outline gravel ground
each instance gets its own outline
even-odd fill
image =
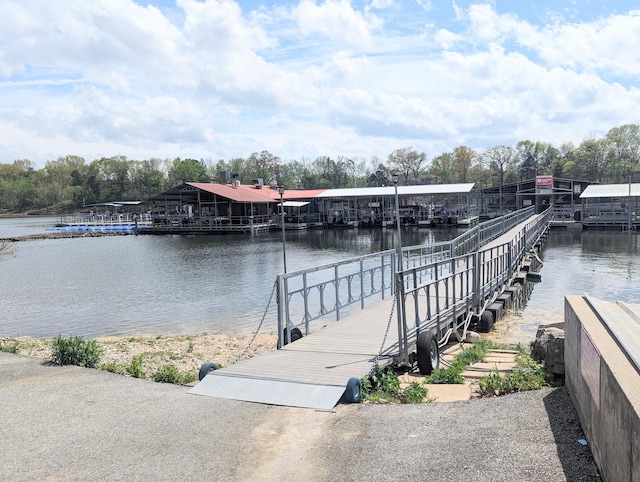
[[[584,437],[566,389],[560,388],[461,402],[415,405],[339,405],[331,412],[256,404],[187,394],[188,388],[115,375],[101,370],[54,366],[37,359],[0,352],[0,467],[2,480],[138,480],[313,481],[366,480],[519,481],[600,480],[588,447],[577,442]]]
[[[277,335],[273,333],[261,333],[256,335],[205,334],[191,335],[137,335],[122,337],[103,337],[94,339],[101,351],[100,364],[110,365],[114,369],[118,369],[121,374],[127,375],[127,368],[135,357],[140,357],[143,378],[152,379],[156,371],[163,365],[172,365],[183,375],[197,380],[200,367],[204,362],[214,362],[220,366],[225,366],[232,363],[242,356],[241,360],[275,350],[277,345]],[[52,359],[52,338],[34,338],[30,337],[4,338],[0,337],[0,346],[14,349],[17,354],[35,357],[48,361]]]

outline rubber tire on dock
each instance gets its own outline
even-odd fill
[[[218,369],[219,368],[217,364],[211,362],[207,362],[201,365],[199,372],[199,381],[202,381],[207,374]]]
[[[489,333],[494,323],[494,316],[492,312],[486,309],[482,314],[480,320],[480,331],[485,333]]]
[[[433,333],[429,331],[419,333],[416,345],[416,356],[419,370],[422,375],[430,375],[433,371],[439,367],[439,351],[438,344]]]
[[[302,333],[300,329],[296,327],[294,327],[291,331],[291,341],[292,343],[302,338]],[[285,326],[283,333],[283,346],[288,344],[287,335],[287,329]]]
[[[353,377],[355,378],[350,378],[346,386],[346,390],[344,396],[344,401],[347,403],[359,403],[361,399],[362,390],[361,389],[361,379]]]

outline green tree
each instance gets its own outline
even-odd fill
[[[575,162],[579,164],[585,175],[586,179],[597,182],[602,182],[607,166],[608,159],[606,142],[602,139],[588,138],[583,141],[578,147],[575,152]]]
[[[368,178],[367,182],[368,186],[374,187],[378,187],[387,186],[391,185],[391,174],[387,166],[379,162],[379,158],[373,157],[370,162],[374,165],[374,169]]]
[[[265,150],[259,153],[255,152],[250,155],[248,159],[249,166],[249,174],[251,175],[251,179],[263,179],[264,183],[267,184],[272,180],[279,181],[280,175],[281,162],[280,158],[272,154]]]
[[[37,196],[37,188],[36,186],[37,174],[31,166],[31,161],[26,160],[17,160],[10,164],[0,164],[0,211],[4,210],[11,211],[21,211],[30,209],[36,206]]]
[[[536,145],[539,157],[539,161],[538,174],[552,175],[559,178],[562,174],[563,161],[558,150],[549,143],[538,142]]]
[[[121,201],[130,200],[133,190],[132,188],[130,167],[133,163],[124,156],[115,156],[108,158],[102,158],[91,162],[87,179],[87,185],[88,189],[95,197],[95,202]]]
[[[426,155],[423,153],[419,153],[413,148],[406,147],[406,148],[397,149],[388,155],[388,163],[391,169],[397,171],[402,174],[405,185],[413,184],[417,184],[420,179],[422,170],[426,163]]]
[[[131,180],[131,199],[127,200],[143,200],[153,196],[165,190],[166,184],[166,179],[165,174],[162,169],[162,160],[155,158],[147,160],[133,162],[130,168]]]
[[[453,154],[452,165],[456,181],[462,183],[466,184],[470,168],[479,161],[479,156],[474,150],[466,146],[458,146],[453,149]]]
[[[516,161],[516,152],[511,146],[501,145],[488,148],[484,151],[483,156],[486,160],[492,176],[492,184],[500,186],[504,185],[506,178],[506,173],[515,169]]]
[[[613,128],[606,135],[604,141],[607,147],[607,157],[605,173],[606,179],[612,182],[619,183],[625,181],[630,172],[638,171],[640,150],[640,130],[638,125],[632,124],[628,124],[619,127]]]
[[[520,180],[527,180],[532,179],[537,175],[540,165],[540,157],[541,153],[539,144],[528,140],[518,142],[516,146],[517,156],[519,163],[519,176]]]
[[[446,184],[452,183],[454,178],[454,162],[452,153],[443,153],[433,158],[431,164],[429,171],[429,176],[433,179],[435,183]]]
[[[581,165],[576,162],[576,153],[575,148],[572,142],[566,142],[561,145],[559,149],[559,158],[561,159],[562,169],[561,175],[554,172],[554,176],[563,177],[573,179],[584,179],[584,173]]]
[[[181,184],[185,182],[205,182],[209,181],[206,167],[202,161],[190,158],[182,160],[179,158],[175,158],[172,162],[168,172],[168,177],[169,185],[173,187]]]

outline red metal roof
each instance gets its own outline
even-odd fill
[[[314,190],[284,190],[283,198],[288,200],[301,199],[310,199],[314,198],[318,195],[326,191],[326,189],[318,189]],[[279,199],[279,195],[276,190],[277,199]]]
[[[236,187],[230,184],[204,183],[187,182],[186,184],[201,190],[225,197],[237,202],[271,202],[279,200],[280,196],[277,190],[272,189],[267,186],[257,189],[252,185],[243,185],[241,184]],[[303,199],[311,199],[326,190],[319,189],[317,190],[284,190],[283,198],[288,200]]]
[[[257,189],[252,186],[246,185],[239,185],[235,187],[229,184],[205,183],[201,183],[187,182],[186,184],[201,190],[215,194],[232,200],[238,202],[248,202],[269,203],[279,198],[278,192],[266,187],[262,187],[261,189]]]

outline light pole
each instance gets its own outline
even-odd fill
[[[284,207],[283,198],[284,190],[285,190],[284,186],[280,185],[277,189],[280,196],[280,205],[281,223],[282,235],[283,251],[284,273],[288,272],[287,271],[286,254],[286,247],[285,228]]]
[[[398,173],[391,173],[392,181],[394,185],[395,195],[396,214],[397,234],[398,240],[397,245],[398,255],[398,271],[402,271],[403,269],[402,253],[401,230],[400,218],[399,203],[398,192],[397,188],[398,180]]]

